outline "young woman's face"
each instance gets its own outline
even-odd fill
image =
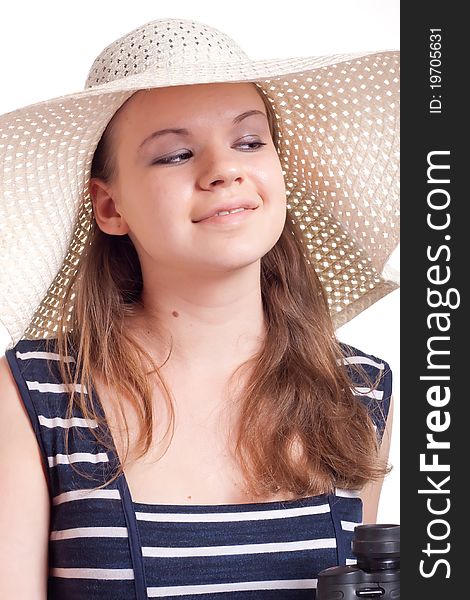
[[[251,83],[232,84],[222,83],[156,89],[137,92],[117,114],[113,137],[113,148],[117,174],[110,185],[117,212],[123,217],[119,231],[129,233],[139,255],[143,269],[168,269],[181,273],[185,271],[193,275],[239,268],[258,260],[272,248],[281,235],[286,216],[286,193],[280,162],[270,134],[264,103]],[[227,204],[247,208],[239,214],[210,221],[204,217]]]

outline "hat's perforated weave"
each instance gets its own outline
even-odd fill
[[[1,198],[0,211],[0,252],[7,271],[0,274],[0,315],[14,342],[21,337],[48,337],[56,335],[64,283],[74,277],[93,217],[87,188],[92,157],[103,130],[114,113],[135,90],[149,87],[218,81],[255,81],[272,104],[278,121],[280,160],[285,174],[289,216],[299,222],[308,243],[309,260],[325,286],[334,319],[338,327],[398,286],[396,282],[384,279],[382,268],[398,241],[398,98],[399,55],[395,52],[251,62],[229,37],[210,27],[190,21],[171,19],[146,24],[107,47],[92,65],[85,91],[28,107],[0,117]]]
[[[149,69],[168,68],[194,63],[207,64],[221,63],[222,67],[228,63],[235,63],[248,60],[247,55],[225,34],[201,23],[182,20],[169,19],[147,24],[117,40],[103,50],[92,66],[86,82],[87,88],[141,73]]]

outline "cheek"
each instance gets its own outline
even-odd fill
[[[276,190],[285,207],[287,201],[286,198],[286,189],[285,180],[280,167],[275,170],[273,177],[273,185],[275,186]]]
[[[265,188],[271,201],[284,207],[286,206],[286,187],[280,163],[276,155],[271,161],[265,172],[264,182]]]
[[[272,228],[272,232],[276,240],[281,236],[287,216],[287,198],[285,181],[277,154],[271,165],[270,176],[268,184],[269,186],[269,199],[273,211]]]
[[[185,178],[181,176],[177,177],[173,174],[170,182],[161,177],[159,182],[153,182],[146,192],[146,209],[142,215],[146,237],[147,248],[153,248],[156,257],[168,254],[168,249],[172,248],[172,254],[176,257],[180,254],[186,254],[190,248],[194,225],[191,220],[191,202],[193,202],[192,187],[184,184]]]
[[[129,212],[143,222],[148,221],[153,227],[156,223],[163,222],[168,223],[178,219],[178,213],[183,213],[185,206],[185,199],[188,194],[184,181],[181,177],[169,176],[157,176],[153,170],[141,172],[127,180],[126,186],[122,193]]]
[[[277,152],[273,146],[266,155],[258,157],[260,158],[259,162],[253,164],[257,170],[257,175],[259,179],[264,181],[269,186],[277,188],[284,187],[284,180],[280,161]]]

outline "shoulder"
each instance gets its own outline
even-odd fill
[[[389,363],[382,358],[342,342],[339,343],[343,353],[343,363],[353,387],[353,392],[366,406],[377,430],[380,439],[382,438],[390,408],[392,394],[393,376]]]
[[[87,384],[77,383],[71,388],[66,370],[67,383],[61,375],[60,366],[61,358],[57,351],[58,347],[55,338],[44,340],[21,340],[13,347],[6,350],[6,356],[23,405],[28,416],[39,446],[53,496],[72,489],[78,485],[86,486],[97,481],[102,482],[101,476],[108,474],[109,468],[114,467],[103,445],[97,441],[95,434],[100,424],[89,412],[83,412],[93,402],[88,396]],[[75,358],[72,354],[64,359],[70,363],[70,375],[74,378],[76,370]],[[69,465],[79,461],[80,475]]]
[[[378,381],[379,389],[383,390],[385,394],[391,390],[392,382],[392,371],[387,361],[382,358],[366,352],[353,346],[340,341],[340,346],[343,353],[343,363],[354,382],[359,385],[365,383],[364,378],[361,373],[362,369],[372,381]],[[360,369],[354,367],[359,365]]]
[[[16,388],[15,393],[24,408],[37,439],[46,467],[48,466],[48,458],[56,447],[60,436],[60,430],[53,427],[57,422],[61,422],[67,416],[68,402],[69,395],[61,377],[59,366],[59,358],[55,339],[21,339],[13,347],[5,349],[4,368],[8,366],[11,373],[10,380],[10,385]],[[75,362],[71,357],[70,361]]]
[[[35,387],[34,383],[39,384],[43,378],[45,382],[54,383],[58,383],[60,379],[59,362],[60,358],[57,349],[57,338],[49,338],[47,339],[21,339],[12,347],[5,350],[5,355],[17,384],[21,391],[33,390]],[[75,361],[71,355],[66,361],[73,364]]]
[[[25,365],[27,361],[38,360],[36,359],[43,360],[47,359],[54,360],[58,360],[57,349],[58,342],[57,338],[45,338],[43,339],[21,339],[14,345],[6,349],[5,355],[23,363]]]

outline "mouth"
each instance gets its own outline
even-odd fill
[[[197,224],[203,223],[206,224],[212,223],[221,224],[236,224],[242,222],[248,218],[258,207],[254,208],[246,208],[237,210],[234,212],[230,212],[222,211],[222,214],[216,214],[210,217],[198,221],[193,222]]]

